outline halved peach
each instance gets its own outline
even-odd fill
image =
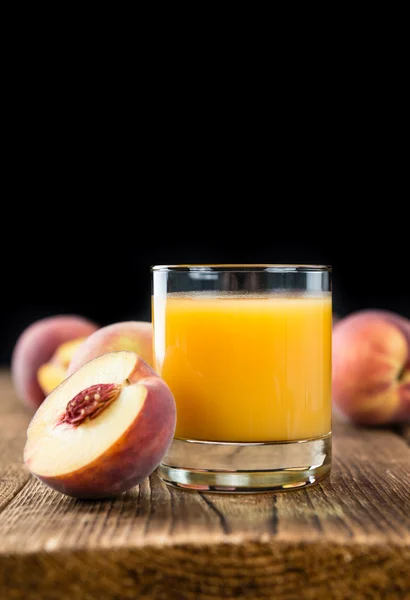
[[[37,372],[37,380],[45,396],[49,395],[68,375],[67,370],[70,362],[77,349],[88,338],[84,337],[77,337],[59,345],[49,361],[41,364]]]
[[[52,389],[66,376],[67,362],[70,358],[75,346],[65,346],[66,342],[75,340],[81,342],[88,336],[98,329],[98,324],[78,315],[55,315],[37,320],[29,325],[18,338],[13,350],[11,365],[12,378],[17,395],[30,409],[36,409]],[[41,370],[42,366],[50,363],[54,366]]]
[[[105,354],[88,362],[60,384],[45,400],[38,409],[29,426],[24,454],[25,463],[33,474],[50,487],[70,496],[86,499],[108,498],[126,491],[139,483],[153,472],[166,452],[174,435],[176,420],[176,410],[173,396],[168,386],[147,363],[135,353],[128,351],[120,351]]]

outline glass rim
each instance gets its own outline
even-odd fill
[[[293,264],[289,263],[257,264],[239,264],[185,264],[163,265],[154,265],[149,268],[154,272],[187,272],[198,271],[203,272],[207,271],[214,272],[266,272],[270,273],[307,272],[332,272],[332,265],[316,264]]]

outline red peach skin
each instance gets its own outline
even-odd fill
[[[37,377],[38,370],[41,365],[49,361],[59,345],[71,339],[88,336],[98,329],[98,325],[87,319],[76,315],[55,315],[38,320],[27,327],[19,337],[13,350],[11,361],[11,370],[14,387],[19,398],[31,409],[36,409],[43,401],[45,396],[38,382]]]
[[[71,375],[80,367],[87,362],[105,353],[116,351],[133,351],[152,367],[153,362],[152,345],[153,328],[151,322],[139,321],[125,321],[115,323],[102,327],[86,339],[75,352],[68,367],[67,375]]]
[[[142,410],[137,420],[129,428],[126,434],[101,457],[79,471],[61,476],[52,477],[36,476],[44,483],[56,490],[70,496],[82,499],[89,499],[110,498],[130,489],[141,482],[155,470],[172,441],[175,428],[175,411],[174,406],[170,401],[170,393],[162,384],[149,378],[138,381],[147,389],[147,396]],[[110,479],[108,474],[117,470],[121,471],[121,479]]]
[[[53,489],[73,497],[85,499],[109,498],[129,490],[151,474],[158,465],[172,442],[176,423],[176,411],[175,402],[169,387],[148,364],[131,351],[107,353],[91,360],[66,379],[50,394],[34,416],[29,427],[24,454],[25,464],[35,476]],[[108,408],[91,421],[85,421],[77,426],[67,425],[61,418],[61,409],[80,390],[88,390],[90,385],[109,383],[121,384],[125,378],[126,385]]]
[[[353,422],[371,425],[410,421],[410,321],[404,317],[393,312],[381,310],[363,310],[352,314],[342,319],[335,325],[333,335],[333,368],[332,372],[333,400],[336,410]]]

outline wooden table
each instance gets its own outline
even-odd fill
[[[112,501],[78,501],[51,490],[29,475],[22,463],[22,453],[30,415],[15,397],[8,372],[0,372],[0,599],[49,600],[75,599],[106,600],[162,598],[213,600],[218,598],[345,599],[410,598],[410,456],[404,430],[354,428],[345,424],[336,424],[334,435],[334,458],[332,474],[327,482],[306,490],[248,495],[222,495],[169,489],[154,474],[140,486]]]

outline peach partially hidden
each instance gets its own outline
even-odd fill
[[[108,353],[88,362],[64,381],[49,395],[36,412],[28,428],[24,457],[25,463],[33,474],[50,487],[69,496],[85,499],[93,499],[113,497],[130,489],[152,473],[169,447],[175,431],[176,413],[174,398],[168,386],[145,361],[131,351]]]
[[[74,372],[81,366],[90,360],[98,356],[109,352],[126,350],[134,352],[150,365],[153,366],[152,340],[153,330],[151,322],[139,321],[125,321],[111,324],[103,327],[97,330],[85,340],[75,352],[68,367],[67,376]]]
[[[78,347],[88,338],[84,337],[79,337],[72,340],[70,340],[57,347],[56,351],[48,361],[40,366],[37,373],[37,379],[46,397],[48,395],[67,377],[67,370],[73,356]]]
[[[343,318],[335,325],[333,333],[333,358],[332,381],[334,406],[337,412],[353,422],[370,425],[410,421],[410,320],[398,314],[384,310],[362,310]]]
[[[55,315],[38,320],[27,327],[19,337],[14,347],[11,362],[11,370],[14,387],[19,398],[31,409],[36,409],[42,402],[47,394],[42,388],[38,379],[39,370],[42,365],[50,362],[54,355],[53,364],[58,364],[59,359],[55,359],[55,354],[60,346],[71,339],[85,338],[98,329],[98,325],[83,317],[75,315]]]

